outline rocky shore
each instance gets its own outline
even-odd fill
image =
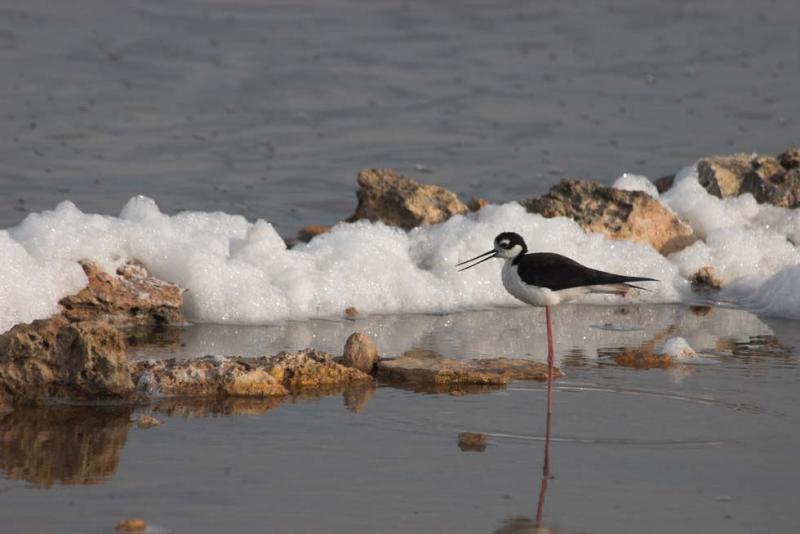
[[[128,361],[127,350],[146,341],[166,325],[184,325],[182,288],[149,275],[145,267],[134,260],[109,273],[89,261],[81,263],[89,284],[81,291],[60,300],[60,312],[49,318],[18,325],[0,335],[0,405],[36,404],[53,400],[112,400],[149,404],[171,398],[280,398],[311,391],[321,392],[352,387],[360,391],[376,381],[414,388],[426,387],[445,388],[502,386],[510,380],[544,380],[545,366],[534,362],[501,358],[471,361],[454,360],[423,350],[412,350],[395,359],[381,358],[377,347],[367,335],[356,333],[348,339],[341,357],[312,349],[255,358],[209,356],[192,360]],[[584,180],[565,179],[543,196],[519,201],[526,210],[547,217],[566,217],[574,220],[587,232],[599,233],[611,240],[628,240],[649,246],[666,256],[679,251],[700,240],[688,223],[646,191],[616,189]],[[437,225],[452,217],[480,209],[487,204],[483,199],[460,200],[455,192],[437,186],[420,184],[389,169],[367,169],[358,174],[357,211],[344,222],[370,220],[409,230],[421,225]],[[790,209],[800,205],[800,148],[791,148],[776,157],[740,154],[703,158],[696,163],[699,184],[714,196],[725,197],[751,194],[756,201]],[[646,356],[653,350],[645,349],[642,353],[617,355],[617,364],[638,367],[669,367],[670,355]],[[696,292],[717,292],[723,284],[709,265],[688,278]],[[316,225],[307,227],[286,243],[309,242],[328,229]],[[660,193],[668,191],[674,181],[668,177],[657,182]],[[342,312],[352,319],[359,313],[353,308]]]

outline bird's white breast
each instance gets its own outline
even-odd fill
[[[507,260],[502,269],[502,281],[505,288],[511,295],[525,303],[536,306],[553,306],[566,301],[572,300],[587,293],[587,289],[582,287],[578,287],[555,291],[548,289],[548,288],[529,285],[522,281],[517,271],[517,266],[512,263],[512,260]]]

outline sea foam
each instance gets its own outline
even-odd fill
[[[4,260],[0,268],[0,332],[16,323],[44,317],[56,311],[58,299],[82,288],[87,282],[77,262],[87,258],[110,272],[133,258],[143,263],[152,275],[185,286],[185,311],[188,319],[199,322],[250,324],[274,324],[288,320],[339,316],[352,305],[362,314],[451,312],[521,304],[505,293],[500,280],[501,261],[492,261],[459,273],[454,264],[488,250],[496,233],[515,230],[527,240],[530,250],[562,253],[592,267],[622,274],[652,277],[661,281],[628,300],[659,303],[683,302],[692,298],[686,277],[704,265],[712,265],[731,289],[724,296],[781,316],[800,317],[800,305],[788,296],[800,289],[800,255],[794,243],[800,233],[800,219],[795,211],[756,204],[750,195],[724,200],[711,196],[697,184],[696,173],[689,168],[680,173],[673,188],[659,200],[689,222],[704,240],[666,258],[650,247],[629,242],[608,240],[598,234],[587,234],[572,220],[561,218],[548,219],[527,212],[517,203],[486,206],[477,213],[454,217],[439,225],[406,231],[374,222],[342,223],[310,242],[289,249],[267,220],[248,221],[242,216],[222,213],[184,212],[172,216],[162,213],[154,201],[142,196],[132,198],[117,217],[82,213],[72,202],[63,202],[53,210],[28,215],[19,226],[0,232],[0,247]],[[627,175],[618,185],[657,194],[645,177]],[[617,297],[593,295],[582,301],[599,303],[621,302]]]

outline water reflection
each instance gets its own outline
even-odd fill
[[[125,444],[131,424],[132,407],[119,406],[99,407],[52,406],[17,410],[0,416],[0,469],[10,478],[28,481],[38,487],[49,487],[58,481],[62,484],[95,484],[100,483],[112,476],[118,467],[121,451]]]

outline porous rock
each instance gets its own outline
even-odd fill
[[[458,434],[458,446],[463,451],[468,451],[481,452],[485,451],[487,442],[487,434],[470,432],[462,432]]]
[[[85,261],[81,263],[88,280],[88,286],[76,294],[65,297],[60,302],[62,315],[70,321],[101,320],[121,327],[160,324],[175,324],[185,322],[181,309],[183,290],[178,286],[153,277],[149,276],[143,266],[136,263],[131,263],[121,266],[115,274],[108,273],[92,262]]]
[[[457,214],[464,214],[469,211],[468,207],[457,198],[456,194],[442,187],[431,185],[423,185],[406,176],[399,175],[390,169],[367,169],[361,171],[358,176],[359,188],[357,192],[358,204],[356,211],[347,221],[352,222],[363,219],[400,227],[407,230],[425,224],[435,224],[440,223]]]
[[[125,355],[125,344],[118,330],[106,323],[89,321],[70,323],[62,317],[56,316],[49,319],[18,325],[0,336],[0,395],[16,403],[37,403],[52,397],[75,399],[104,398],[124,398],[132,393],[133,387]]]
[[[721,198],[732,197],[747,193],[752,194],[757,202],[771,204],[779,207],[792,208],[800,206],[800,148],[796,147],[788,150],[777,157],[742,153],[723,156],[713,156],[699,160],[697,166],[699,183],[710,193]]]
[[[255,358],[225,357],[208,356],[201,358],[138,361],[132,364],[132,372],[137,391],[147,396],[220,397],[258,397],[281,396],[307,388],[322,388],[326,386],[340,386],[372,379],[365,372],[336,363],[330,354],[310,349],[297,352],[282,352],[274,356]]]
[[[426,349],[413,349],[394,359],[382,359],[378,361],[378,377],[386,381],[413,384],[440,385],[503,385],[512,379],[545,380],[547,376],[547,364],[525,360],[518,360],[505,358],[466,360],[455,360]],[[554,370],[554,376],[562,376],[559,370]]]
[[[582,180],[565,179],[555,186],[544,196],[525,200],[520,203],[530,212],[537,213],[547,218],[561,216],[573,219],[586,231],[600,233],[610,239],[631,241],[651,246],[665,255],[678,251],[694,242],[696,238],[691,227],[657,200],[642,191],[625,191]]]
[[[122,532],[139,532],[147,530],[147,524],[143,519],[139,518],[132,518],[121,521],[116,525],[115,530]]]
[[[349,336],[345,344],[343,353],[342,364],[346,366],[355,368],[368,373],[372,372],[379,358],[377,345],[368,335],[360,332],[355,332]]]

